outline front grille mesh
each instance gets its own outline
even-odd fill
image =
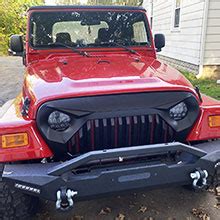
[[[175,137],[175,132],[160,116],[156,115],[143,115],[141,116],[118,117],[112,118],[102,119],[90,120],[81,127],[79,131],[75,133],[71,139],[68,143],[68,148],[70,153],[75,154],[80,153],[84,153],[89,151],[114,148],[134,146],[151,144],[164,143],[174,141]]]

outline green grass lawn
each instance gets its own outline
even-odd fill
[[[194,86],[198,86],[200,89],[201,93],[203,93],[216,99],[220,100],[220,84],[219,86],[216,82],[216,80],[204,79],[197,79],[195,75],[187,72],[182,72],[185,77],[189,80],[191,81],[191,82]]]

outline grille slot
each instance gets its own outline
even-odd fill
[[[134,146],[152,144],[163,143],[170,142],[175,140],[175,133],[173,129],[158,115],[143,115],[139,116],[118,117],[101,119],[90,120],[86,123],[75,133],[71,139],[68,144],[69,148],[68,148],[72,155],[73,154],[84,153],[93,150],[109,149],[113,148]]]

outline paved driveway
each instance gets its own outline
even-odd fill
[[[195,215],[197,212],[202,214],[200,219],[210,219],[204,217],[206,213],[213,220],[220,220],[220,210],[216,209],[214,206],[216,202],[213,193],[209,192],[200,193],[196,193],[186,190],[181,187],[172,187],[174,188],[156,190],[134,194],[128,194],[121,196],[110,197],[102,199],[98,199],[90,201],[82,202],[76,204],[74,210],[68,213],[60,213],[54,210],[54,204],[45,202],[42,202],[41,207],[42,211],[33,219],[37,220],[41,219],[44,220],[49,219],[54,220],[67,219],[71,220],[78,219],[92,219],[109,220],[116,219],[120,220],[127,219],[135,220],[137,219],[144,220],[151,219],[162,220],[166,219],[189,220],[198,219]],[[11,57],[0,57],[0,106],[5,102],[18,94],[21,88],[23,77],[23,68],[21,64],[21,58]],[[190,212],[194,209],[194,215]]]

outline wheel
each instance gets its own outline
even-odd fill
[[[1,181],[1,178],[0,180],[0,219],[3,220],[29,220],[31,215],[33,215],[36,213],[39,201],[39,199],[28,195],[23,194],[19,192],[9,188],[7,184]]]

